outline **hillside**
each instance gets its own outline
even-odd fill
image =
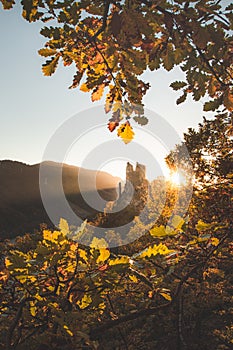
[[[50,226],[51,224],[43,205],[41,198],[39,186],[39,170],[41,164],[29,165],[15,161],[5,160],[0,162],[0,194],[1,198],[0,205],[0,239],[13,237],[26,232],[31,232],[39,227],[41,223],[45,223]],[[77,179],[80,174],[82,182],[82,191],[86,192],[83,194],[92,198],[96,187],[101,197],[106,201],[115,200],[117,196],[116,188],[120,179],[105,172],[83,169],[73,166],[52,162],[44,162],[43,167],[46,172],[46,180],[50,186],[50,199],[54,204],[59,206],[59,202],[57,196],[58,188],[57,180],[62,166],[62,183],[65,195],[68,202],[77,215],[83,218],[91,218],[98,212],[86,204],[81,194]]]

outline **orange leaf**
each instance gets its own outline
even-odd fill
[[[104,89],[105,85],[103,84],[100,85],[96,88],[94,90],[91,97],[92,102],[99,100],[100,100],[103,94]]]
[[[109,122],[108,125],[108,129],[111,131],[109,132],[113,132],[115,129],[119,124],[118,122]]]

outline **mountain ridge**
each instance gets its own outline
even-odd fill
[[[45,210],[41,199],[39,181],[39,172],[42,165],[48,177],[47,180],[52,189],[51,196],[55,204],[59,203],[56,197],[56,191],[58,187],[59,171],[62,171],[62,184],[65,196],[70,206],[75,213],[83,219],[92,218],[97,213],[96,209],[90,207],[83,198],[81,192],[86,193],[90,196],[97,190],[99,195],[106,201],[114,201],[117,197],[117,187],[120,179],[107,173],[96,170],[90,170],[66,164],[48,161],[31,165],[17,161],[5,160],[0,160],[0,193],[1,197],[0,206],[0,239],[16,237],[14,236],[39,229],[41,223],[45,223],[51,227],[52,224]],[[81,180],[82,185],[81,191],[77,179],[81,176]]]

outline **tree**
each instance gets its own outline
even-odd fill
[[[44,63],[42,68],[44,75],[49,76],[53,74],[57,67],[59,60],[63,61],[64,66],[75,65],[76,71],[70,88],[75,88],[80,85],[80,89],[85,92],[91,91],[92,101],[99,100],[106,90],[105,113],[113,111],[108,126],[110,131],[114,131],[119,125],[118,134],[128,143],[133,137],[131,118],[140,124],[145,124],[147,120],[143,111],[143,98],[150,86],[141,76],[148,69],[152,71],[163,67],[169,72],[175,65],[179,66],[186,76],[185,81],[172,82],[171,87],[175,90],[182,90],[182,95],[177,99],[177,104],[184,102],[188,94],[192,95],[193,99],[197,101],[206,96],[212,99],[204,103],[204,111],[214,111],[221,108],[231,112],[233,108],[232,67],[233,40],[232,35],[233,24],[232,5],[223,8],[221,1],[199,0],[184,1],[180,0],[162,0],[158,3],[148,0],[141,1],[133,0],[122,1],[100,0],[94,2],[89,0],[82,0],[78,2],[71,0],[58,1],[42,0],[22,0],[23,11],[22,15],[27,21],[32,22],[39,20],[43,22],[52,21],[52,26],[42,28],[41,33],[46,39],[45,47],[39,50],[39,54],[49,59]],[[11,9],[14,5],[14,0],[1,0],[4,9]]]

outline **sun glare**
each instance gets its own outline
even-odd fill
[[[169,177],[170,182],[175,185],[178,186],[180,186],[185,185],[186,181],[185,175],[178,171],[175,172],[171,173]]]

